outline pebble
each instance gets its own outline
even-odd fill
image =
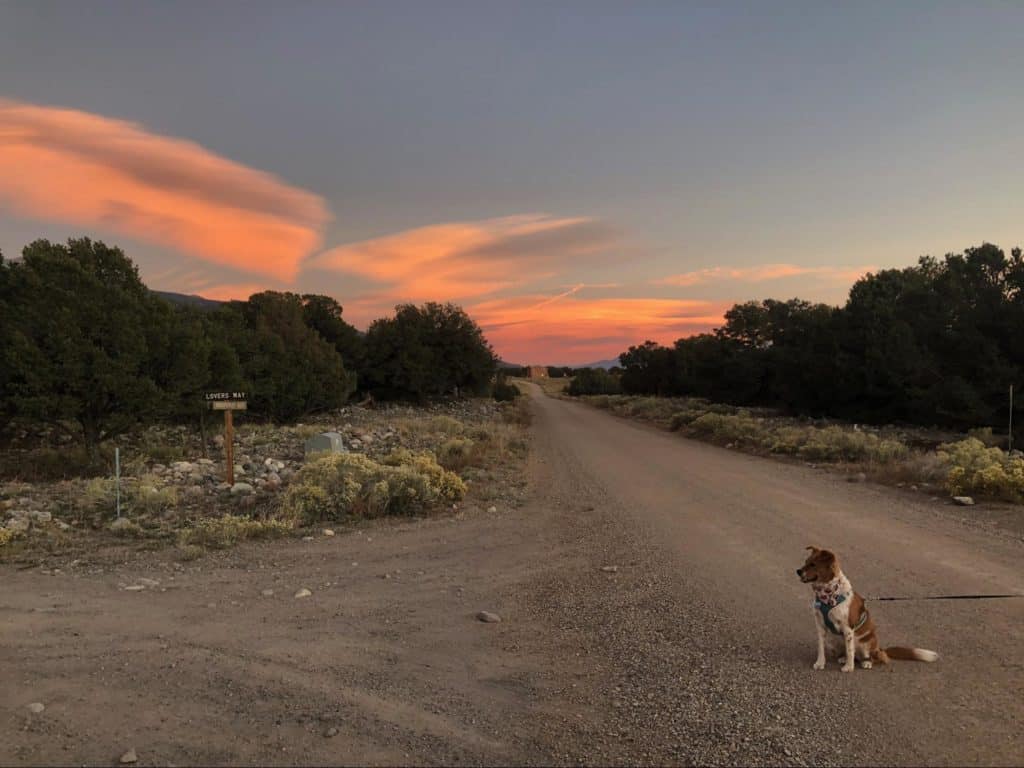
[[[136,752],[133,748],[122,754],[119,760],[120,764],[132,764],[137,762],[137,756]]]
[[[486,611],[481,611],[476,614],[477,621],[488,623],[497,623],[502,621],[501,617],[497,614]]]
[[[294,597],[297,599],[306,598],[312,596],[312,592],[307,588],[303,588],[295,593]]]
[[[231,493],[237,495],[247,495],[253,493],[254,489],[251,484],[244,482],[237,482],[231,486]]]
[[[967,496],[954,496],[952,501],[956,504],[960,506],[973,506],[975,503],[973,497]]]
[[[270,597],[274,595],[275,593],[273,589],[265,589],[260,593],[264,597]]]
[[[124,591],[133,591],[131,592],[143,591],[146,587],[140,584],[135,584],[137,585],[132,585],[124,587]]]
[[[603,566],[600,570],[607,573],[618,573],[618,565],[610,565],[608,566]]]
[[[331,537],[335,536],[335,532],[331,529],[324,529],[322,532],[325,537]]]
[[[339,731],[336,727],[329,727],[325,733],[325,737],[332,738],[337,735]]]
[[[27,709],[34,714],[39,714],[43,712],[45,708],[44,704],[38,702],[34,702],[27,705]]]

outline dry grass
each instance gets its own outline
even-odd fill
[[[288,535],[292,529],[292,525],[276,520],[261,521],[234,515],[225,515],[221,517],[201,519],[192,526],[181,531],[178,544],[187,552],[194,556],[196,550],[188,548],[200,547],[208,549],[225,549],[245,540],[276,538]]]

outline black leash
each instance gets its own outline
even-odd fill
[[[992,599],[1024,598],[1024,594],[993,594],[989,595],[952,595],[936,596],[914,597],[871,597],[865,598],[866,600],[881,601],[905,601],[928,600],[969,600]]]

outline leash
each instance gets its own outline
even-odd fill
[[[935,596],[913,597],[866,597],[865,600],[882,601],[905,601],[928,600],[966,600],[999,599],[1024,598],[1024,594],[979,594],[977,595],[949,595]]]

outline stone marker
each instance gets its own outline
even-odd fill
[[[311,437],[305,441],[304,448],[305,457],[309,459],[317,455],[328,453],[336,453],[347,452],[341,433],[333,432],[325,432]]]

